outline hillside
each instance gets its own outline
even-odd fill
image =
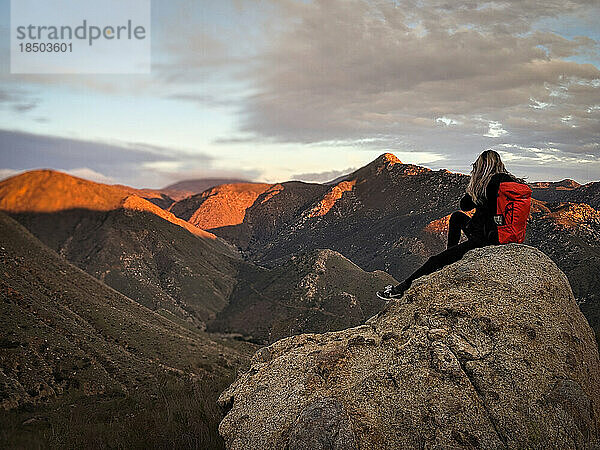
[[[249,370],[220,395],[219,403],[229,410],[219,427],[228,449],[355,448],[384,449],[425,448],[596,448],[600,443],[600,360],[591,329],[577,307],[565,275],[542,252],[527,246],[514,244],[473,250],[461,260],[417,281],[402,298],[391,303],[389,308],[360,327],[322,334],[305,334],[284,339],[256,352]]]
[[[44,245],[14,220],[0,212],[0,281],[2,326],[0,330],[0,404],[6,411],[0,417],[0,447],[10,442],[12,447],[78,447],[98,440],[121,447],[146,442],[156,445],[175,441],[187,447],[180,432],[194,430],[196,440],[209,446],[220,445],[214,430],[217,414],[211,400],[237,369],[246,365],[249,346],[225,341],[181,326],[127,298],[69,263]],[[172,414],[189,417],[189,423],[179,423],[164,413],[169,407]]]
[[[367,273],[338,253],[328,250],[318,250],[305,254],[293,257],[280,267],[269,270],[246,265],[245,271],[238,274],[240,281],[232,293],[228,304],[208,325],[208,331],[239,334],[252,341],[264,344],[299,333],[333,331],[360,324],[383,308],[385,303],[372,294],[386,284],[396,284],[395,280],[387,273],[379,271]]]
[[[33,171],[0,182],[0,209],[8,212],[44,243],[74,264],[117,290],[149,308],[167,315],[173,315],[200,328],[224,306],[233,287],[236,273],[241,262],[237,253],[231,246],[220,239],[180,219],[124,188],[99,184],[51,171]]]
[[[202,229],[216,228],[241,224],[244,220],[246,210],[253,205],[259,195],[269,189],[271,185],[258,183],[239,183],[235,184],[225,184],[210,188],[200,194],[189,197],[175,203],[168,209],[176,216]]]
[[[155,196],[149,195],[149,199],[143,196],[148,192],[120,185],[109,185],[93,182],[63,173],[51,170],[34,170],[0,181],[0,210],[15,214],[32,212],[39,213],[54,213],[62,211],[75,210],[109,211],[121,208],[150,212],[199,236],[215,240],[215,245],[220,245],[213,234],[197,228],[167,212],[150,201]]]

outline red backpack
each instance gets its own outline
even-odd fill
[[[500,244],[513,243],[524,243],[527,222],[529,215],[531,203],[531,197],[532,191],[530,187],[525,184],[517,182],[501,182],[499,186],[497,199],[496,214],[492,217],[497,226],[498,234],[498,240]]]

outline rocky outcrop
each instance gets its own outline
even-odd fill
[[[592,331],[576,305],[567,278],[546,255],[533,248],[514,244],[473,250],[460,261],[415,282],[402,299],[391,303],[386,310],[359,327],[322,334],[306,334],[283,339],[256,352],[250,369],[220,395],[219,403],[229,411],[218,428],[229,449],[395,448],[596,448],[600,410],[600,362]]]
[[[598,275],[600,271],[600,212],[586,204],[581,203],[542,204],[532,212],[532,220],[529,221],[527,243],[539,249],[549,256],[564,272],[568,278],[576,300],[580,308],[596,335],[596,340],[600,344],[600,279]]]

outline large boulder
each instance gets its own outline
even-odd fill
[[[600,364],[594,334],[576,305],[567,278],[547,256],[532,247],[512,244],[472,250],[460,261],[415,282],[402,298],[360,327],[322,334],[305,334],[286,338],[256,352],[250,369],[220,395],[219,402],[228,412],[218,428],[229,449],[474,448],[594,448],[598,445],[600,410]]]

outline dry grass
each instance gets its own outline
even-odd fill
[[[140,390],[124,396],[120,394],[86,397],[73,393],[68,396],[42,406],[23,405],[20,409],[0,414],[0,448],[62,448],[127,449],[145,448],[186,449],[221,449],[225,446],[216,429],[221,418],[221,412],[215,401],[219,393],[231,380],[201,382],[165,376],[159,383],[146,391]]]

